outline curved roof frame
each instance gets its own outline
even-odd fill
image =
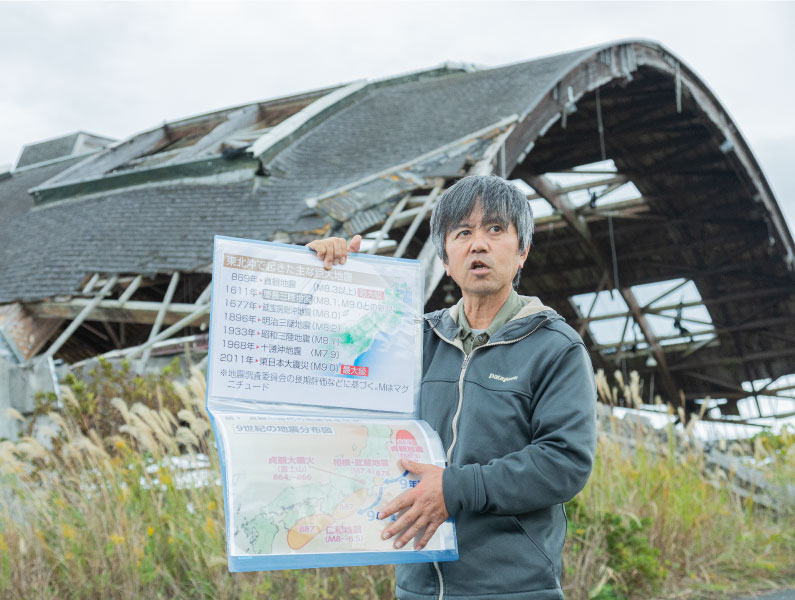
[[[607,44],[593,48],[589,54],[577,56],[575,61],[540,98],[534,98],[520,117],[520,123],[505,144],[505,170],[509,172],[526,157],[539,137],[576,107],[577,101],[606,84],[618,80],[631,80],[633,72],[643,65],[667,74],[674,79],[677,93],[673,100],[681,107],[681,94],[686,90],[724,140],[720,150],[732,157],[740,172],[745,173],[754,192],[769,214],[778,239],[786,249],[785,260],[790,271],[795,271],[795,242],[772,191],[756,158],[731,117],[708,86],[690,67],[661,45],[652,41],[634,40]]]
[[[566,71],[550,86],[542,97],[534,99],[505,145],[501,174],[505,176],[513,171],[521,172],[521,164],[548,130],[558,122],[565,129],[568,115],[576,111],[576,104],[588,94],[596,94],[598,124],[604,159],[604,132],[598,105],[599,89],[607,84],[620,82],[628,83],[639,68],[647,67],[672,78],[677,113],[682,113],[682,95],[689,95],[712,130],[712,137],[744,185],[748,196],[763,206],[769,233],[779,245],[775,254],[783,260],[791,277],[795,270],[795,244],[780,209],[757,161],[736,125],[710,89],[692,70],[659,44],[643,41],[628,41],[595,48],[590,53],[579,55]],[[676,374],[671,370],[666,353],[646,319],[646,308],[639,303],[630,286],[619,287],[613,282],[628,307],[627,314],[640,328],[655,360],[654,365],[661,378],[662,388],[668,398],[679,398],[682,381],[682,372],[693,361],[680,361],[675,364]],[[525,177],[542,198],[547,199],[591,252],[595,261],[608,280],[614,279],[607,266],[611,256],[601,256],[593,243],[588,225],[564,194],[556,194],[556,186],[543,176],[532,175]],[[730,414],[739,414],[736,400],[753,395],[759,407],[757,393],[737,394],[741,383],[698,373],[694,368],[683,375],[702,379],[717,385],[718,390],[731,387],[736,396],[728,401]],[[746,379],[753,382],[756,368],[749,365],[747,350],[739,346],[736,335],[732,333]],[[689,413],[699,411],[693,399],[704,396],[697,393],[682,394]],[[754,353],[760,360],[792,354],[782,350],[773,353]],[[684,351],[684,358],[710,344],[702,343]],[[717,363],[708,361],[692,367],[713,367]],[[588,337],[587,318],[579,330]],[[784,319],[790,326],[791,317]],[[603,277],[600,288],[606,285]],[[592,348],[596,345],[589,339]]]
[[[609,84],[628,85],[638,69],[649,68],[673,80],[671,103],[681,114],[684,99],[698,107],[701,124],[710,130],[711,143],[732,166],[745,188],[745,195],[763,207],[770,234],[775,236],[777,244],[775,254],[791,277],[795,270],[795,243],[760,166],[736,125],[708,86],[682,61],[659,44],[639,40],[608,44],[572,54],[572,61],[551,78],[547,87],[529,99],[523,112],[501,126],[511,125],[499,138],[501,146],[496,149],[492,143],[484,166],[485,146],[468,153],[469,167],[462,166],[459,173],[494,172],[506,176],[521,172],[522,164],[540,140],[557,124],[565,128],[567,119],[577,110],[577,104]],[[390,226],[407,223],[406,193],[420,194],[438,184],[438,175],[415,168],[422,156],[411,163],[403,164],[307,201],[308,207],[317,209],[337,223],[336,234],[363,233],[378,225],[377,242],[384,239]],[[668,351],[655,334],[646,317],[648,307],[639,302],[628,284],[617,289],[629,308],[627,314],[640,328],[655,360],[663,391],[668,398],[679,398],[682,385],[682,370],[691,363],[675,359],[673,366],[668,364]],[[613,277],[609,269],[610,256],[600,255],[580,207],[565,204],[553,184],[541,176],[528,181],[541,197],[546,198],[578,238],[592,250],[591,255],[599,272],[605,273],[600,289],[610,289]],[[711,381],[736,392],[730,403],[735,412],[741,381],[730,381],[726,384],[712,376]],[[701,389],[684,394],[688,412],[699,412],[695,400],[704,396]],[[367,208],[384,216],[365,220],[349,219],[350,213]],[[427,297],[431,297],[441,278],[438,268],[426,282]],[[697,343],[684,350],[684,357],[716,344]],[[433,262],[433,257],[424,244],[419,256],[426,262]],[[579,316],[582,332],[588,337],[587,320]],[[394,184],[408,171],[413,181]],[[749,329],[745,326],[724,325],[723,330]],[[391,180],[393,185],[374,186],[373,182]],[[755,379],[747,366],[743,364],[748,381]],[[418,196],[413,205],[420,204],[426,196]],[[424,207],[424,214],[429,214],[431,207]],[[392,212],[391,222],[383,220]],[[471,165],[476,162],[480,165],[477,170]],[[599,346],[589,339],[592,348]]]

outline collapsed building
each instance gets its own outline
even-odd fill
[[[657,395],[690,414],[704,411],[704,419],[746,424],[768,416],[786,416],[795,365],[795,243],[754,154],[719,100],[689,67],[658,43],[629,40],[487,70],[453,63],[395,77],[354,83],[238,106],[160,125],[121,141],[80,133],[25,147],[14,169],[0,176],[0,379],[0,401],[30,411],[30,389],[56,385],[58,365],[76,365],[97,355],[126,357],[142,370],[155,354],[206,348],[213,235],[222,235],[301,244],[321,236],[364,234],[366,252],[419,259],[425,268],[428,309],[454,302],[456,289],[445,275],[428,235],[430,213],[441,192],[463,175],[497,173],[522,185],[537,215],[534,246],[524,267],[520,292],[540,296],[585,337],[595,368],[641,374],[644,401],[651,405]]]

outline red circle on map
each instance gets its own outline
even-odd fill
[[[416,446],[416,440],[414,436],[409,431],[405,430],[399,430],[396,435],[396,440],[399,441],[405,440],[406,441],[411,443],[406,445]]]

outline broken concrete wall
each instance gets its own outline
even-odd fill
[[[30,417],[35,409],[35,397],[38,392],[56,392],[52,365],[50,361],[43,359],[24,364],[13,362],[6,357],[0,356],[0,439],[17,439],[22,424],[9,414],[9,408],[17,411],[26,417]]]

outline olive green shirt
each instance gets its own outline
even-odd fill
[[[519,313],[519,312],[525,304],[515,290],[512,290],[510,294],[492,321],[488,328],[480,333],[474,333],[466,318],[462,300],[458,312],[458,320],[459,328],[458,337],[462,342],[464,350],[467,355],[471,353],[474,349],[488,342],[491,336],[493,336],[502,326]]]

